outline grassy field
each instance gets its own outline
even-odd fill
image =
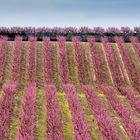
[[[126,61],[133,67],[134,74],[132,75],[129,70],[125,63],[118,47],[115,43],[111,43],[110,45],[113,52],[115,67],[117,71],[117,76],[123,80],[122,84],[120,85],[114,80],[115,78],[112,71],[110,63],[107,58],[105,49],[102,43],[96,43],[95,48],[98,56],[93,58],[98,60],[100,62],[93,62],[92,52],[90,47],[88,43],[80,43],[80,49],[82,57],[82,61],[79,60],[77,61],[73,44],[71,42],[67,42],[65,46],[67,51],[67,60],[69,75],[69,84],[74,85],[76,95],[84,121],[87,123],[87,132],[90,139],[95,140],[130,140],[132,139],[139,140],[140,136],[140,127],[137,128],[137,134],[131,131],[130,127],[134,127],[134,123],[135,125],[140,126],[140,109],[137,107],[140,106],[140,92],[138,89],[138,85],[135,84],[135,79],[132,78],[135,73],[138,81],[140,81],[140,60],[136,55],[133,46],[129,43],[125,43],[126,50],[129,57],[130,62]],[[61,56],[59,54],[59,47],[57,42],[51,42],[50,46],[50,50],[52,69],[53,81],[52,85],[56,86],[56,94],[58,106],[59,111],[61,120],[63,139],[68,140],[84,140],[84,137],[80,139],[76,136],[77,132],[73,116],[74,116],[71,109],[66,92],[62,88],[61,75],[59,72],[59,61]],[[36,67],[36,71],[35,82],[37,87],[36,94],[34,117],[33,140],[42,140],[47,139],[48,132],[47,115],[47,102],[45,96],[46,96],[44,87],[45,83],[44,73],[43,48],[43,42],[36,42],[36,55],[35,59]],[[13,99],[12,108],[12,112],[10,112],[10,119],[8,123],[8,126],[5,131],[5,136],[4,140],[12,140],[16,139],[21,119],[20,116],[22,109],[23,104],[24,88],[26,84],[27,80],[27,70],[26,66],[28,46],[28,42],[22,42],[20,70],[19,85],[15,95]],[[94,99],[92,100],[86,95],[82,89],[82,85],[88,86],[95,91],[97,100],[98,101],[95,106],[101,107],[110,119],[113,129],[116,132],[117,136],[113,138],[109,137],[109,134],[105,134],[104,130],[109,132],[108,128],[103,127],[101,123],[102,115],[100,116],[94,108],[94,103],[92,106],[91,104]],[[13,42],[8,42],[7,45],[3,72],[1,81],[0,82],[3,85],[10,82],[11,69],[14,46]],[[98,81],[98,76],[99,78],[101,73],[103,81],[103,83],[106,87],[113,88],[112,92],[109,95],[102,90]],[[123,94],[119,88],[126,88],[128,92],[131,91],[130,96],[127,93]],[[0,90],[0,107],[4,94],[2,88]],[[126,124],[125,117],[131,118],[130,125]],[[79,70],[83,74],[84,80],[80,77]],[[123,108],[122,112],[118,110],[118,106]],[[110,98],[115,100],[111,102]],[[74,118],[80,122],[80,119]],[[117,101],[115,105],[114,104],[115,101]],[[139,134],[139,137],[135,136]],[[55,140],[58,140],[57,136]],[[78,63],[80,61],[80,66]],[[83,129],[83,134],[85,131]],[[105,121],[107,121],[105,117]]]

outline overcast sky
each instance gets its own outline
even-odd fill
[[[118,27],[123,26],[128,26],[132,27],[136,26],[140,26],[140,0],[0,0],[0,26],[5,26],[9,27],[14,26],[36,26],[34,27],[45,26],[51,27],[58,26],[60,27],[73,26],[77,27],[82,26],[86,26],[93,27],[98,26],[105,27],[114,26]]]

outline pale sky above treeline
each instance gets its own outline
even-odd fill
[[[12,27],[13,26],[23,26],[21,27],[27,26],[40,27],[44,26],[49,27],[66,27],[70,26],[77,27],[83,26],[94,27],[100,26],[105,28],[114,26],[116,27],[127,26],[131,27],[140,26],[140,15],[139,17],[140,9],[140,0],[0,0],[0,26]]]

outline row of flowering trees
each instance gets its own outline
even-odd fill
[[[73,85],[69,84],[63,84],[63,91],[65,92],[66,96],[69,106],[71,113],[73,124],[74,129],[75,137],[76,140],[91,140],[91,138],[88,132],[88,125],[86,120],[85,120],[83,111],[77,97],[75,89]]]
[[[11,73],[11,81],[13,81],[17,83],[19,82],[20,70],[21,58],[22,44],[22,37],[18,36],[16,36],[14,44],[14,48],[12,58]]]
[[[83,85],[82,88],[83,92],[85,95],[88,101],[90,107],[97,120],[99,126],[103,137],[103,139],[113,140],[117,140],[119,139],[118,134],[112,122],[112,118],[111,117],[106,111],[103,106],[100,102],[97,96],[95,91],[88,85]]]
[[[7,44],[7,37],[0,37],[0,84],[2,82],[3,74],[4,67],[5,61],[6,52]]]
[[[52,65],[51,54],[50,39],[49,37],[44,37],[43,40],[43,58],[44,64],[43,62],[44,66],[44,75],[45,83],[48,84],[52,84],[53,82],[53,76]]]
[[[68,64],[68,59],[66,45],[66,41],[65,37],[58,36],[57,38],[58,42],[58,46],[59,44],[58,49],[58,70],[60,78],[61,83],[67,84],[65,83],[70,83],[69,69]]]
[[[16,136],[16,140],[22,140],[26,139],[29,140],[33,140],[34,138],[34,124],[36,99],[36,83],[35,85],[36,79],[36,37],[30,36],[29,38],[27,50],[26,61],[26,83],[24,89],[24,94],[22,100],[22,104],[20,114],[20,121],[18,126],[18,130]],[[12,74],[12,76],[11,80],[17,81],[19,79],[18,74],[19,74],[21,57],[21,42],[22,38],[21,37],[17,37],[15,41],[15,48],[13,54]],[[14,76],[17,72],[17,76],[14,77]]]
[[[29,39],[27,51],[26,67],[26,70],[27,82],[34,83],[36,79],[36,37],[34,37],[30,36]]]
[[[97,48],[96,44],[95,43],[95,38],[91,36],[88,37],[89,48],[90,46],[90,51],[92,59],[92,62],[94,69],[96,77],[96,81],[100,84],[104,83],[105,81],[104,77],[104,73],[102,69],[102,66],[99,54]]]
[[[115,33],[127,33],[136,32],[140,32],[140,27],[135,27],[132,29],[129,27],[120,27],[122,28],[111,27],[105,28],[107,29],[100,27],[96,27],[90,28],[86,26],[82,26],[84,27],[75,28],[77,27],[63,27],[65,28],[57,27],[50,28],[48,27],[37,27],[39,28],[31,27],[13,27],[9,28],[5,27],[0,27],[0,32],[5,33],[22,33],[26,32],[31,33],[44,32],[42,33],[47,32],[63,33],[92,33],[90,32],[97,33],[102,33],[106,32]]]
[[[58,102],[56,93],[56,89],[54,85],[45,85],[45,89],[46,103],[46,113],[47,111],[46,116],[47,116],[46,119],[47,129],[46,134],[47,132],[46,139],[49,140],[63,140],[64,138],[62,130],[62,122],[60,114],[60,110]]]
[[[140,96],[136,94],[137,93],[133,91],[135,90],[131,87],[119,87],[118,89],[122,95],[126,96],[130,103],[132,107],[134,107],[140,114]]]
[[[130,36],[130,40],[132,44],[136,54],[139,59],[140,62],[140,43],[137,37],[132,36],[131,38]]]
[[[59,78],[62,84],[63,83],[70,83],[70,79],[68,61],[67,50],[66,45],[66,41],[65,37],[59,36],[57,37],[58,43],[58,50],[57,48],[58,56],[58,68]],[[102,37],[101,40],[104,46],[105,53],[111,72],[113,78],[113,82],[118,86],[124,84],[123,78],[119,67],[116,62],[117,61],[115,56],[114,56],[112,48],[109,43],[107,37]],[[30,36],[29,39],[27,51],[26,67],[26,71],[27,81],[30,82],[35,82],[36,78],[36,37]],[[45,82],[49,84],[53,83],[53,71],[51,51],[50,38],[48,37],[44,37],[43,40],[43,59],[44,63],[43,63]],[[119,37],[115,37],[115,40],[118,46],[121,55],[128,73],[129,77],[134,85],[139,89],[140,80],[139,80],[132,63],[128,55],[128,53],[125,45],[124,44],[123,38]],[[76,62],[78,73],[78,77],[79,81],[83,84],[88,84],[84,65],[84,54],[81,47],[80,41],[78,37],[73,37],[72,40],[74,48],[74,54]],[[94,37],[89,36],[87,40],[88,40],[89,45],[91,53],[92,61],[94,67],[96,78],[98,83],[105,83],[104,71],[103,71],[99,53],[96,46]],[[18,82],[19,78],[20,70],[21,55],[22,43],[22,39],[19,35],[15,39],[12,59],[11,76],[11,80],[17,82]],[[0,80],[2,80],[2,76],[4,65],[5,56],[6,50],[6,46],[7,38],[5,37],[1,37],[0,42],[1,47],[0,48],[0,67]],[[137,38],[135,37],[131,37],[130,39],[133,45],[137,55],[138,56],[140,55],[139,42]]]
[[[4,84],[2,87],[3,92],[3,96],[1,97],[0,98],[0,139],[3,140],[7,137],[6,136],[7,128],[9,127],[10,119],[12,114],[11,114],[13,110],[13,106],[15,94],[17,90],[17,85],[12,83],[8,83],[10,84]]]
[[[20,119],[18,131],[16,136],[16,140],[34,140],[34,117],[35,111],[36,95],[36,84],[29,83],[31,84],[26,84],[24,91],[24,95],[22,101],[22,106],[20,114]]]
[[[134,120],[132,114],[130,110],[121,103],[120,102],[116,97],[115,94],[116,96],[116,92],[114,88],[105,86],[103,85],[100,86],[103,92],[106,96],[108,100],[112,106],[114,110],[115,110],[122,120],[123,124],[129,135],[131,139],[138,140],[140,135],[140,123]]]
[[[126,47],[124,43],[124,41],[122,37],[115,37],[115,40],[119,49],[119,51],[121,55],[123,61],[125,65],[129,78],[133,86],[137,88],[137,90],[139,90],[140,92],[140,79],[137,77],[139,77],[138,74],[135,69],[132,63],[128,54],[127,48]]]
[[[74,48],[74,57],[76,61],[76,63],[78,70],[78,78],[80,83],[85,84],[87,83],[86,78],[84,66],[84,55],[81,49],[80,41],[78,37],[74,37],[73,36],[72,41]]]
[[[112,49],[111,45],[110,45],[107,37],[102,37],[101,39],[104,47],[105,53],[109,67],[112,75],[113,81],[116,86],[120,86],[121,84],[121,86],[125,84],[124,83],[120,69],[118,64],[117,63],[114,53]]]

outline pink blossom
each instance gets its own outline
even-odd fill
[[[17,89],[17,85],[13,84],[14,83],[10,83],[8,84],[4,84],[2,87],[4,93],[2,97],[0,99],[0,139],[3,140],[4,140],[6,136],[6,132],[9,125],[11,114],[13,108],[12,103],[13,105],[15,93]]]
[[[20,114],[20,121],[18,131],[16,138],[16,140],[34,140],[34,117],[35,109],[36,93],[36,85],[30,83],[25,86],[23,99],[22,102],[22,110]]]
[[[103,139],[114,140],[118,140],[118,134],[116,130],[113,125],[112,120],[108,113],[106,112],[104,108],[101,104],[95,92],[90,86],[86,85],[84,86],[82,86],[83,93],[84,93],[86,97],[90,107],[93,112],[93,113],[95,116],[99,125],[101,132],[103,136]]]
[[[104,47],[105,53],[109,67],[111,71],[112,76],[114,84],[118,86],[120,86],[121,84],[121,86],[125,84],[122,78],[121,72],[118,63],[117,65],[117,61],[111,46],[110,45],[107,37],[102,37],[101,39]]]
[[[58,51],[58,70],[61,82],[61,83],[65,83],[65,84],[70,82],[69,70],[68,63],[68,59],[66,45],[66,41],[65,37],[64,37],[61,36],[57,37],[58,41],[58,46],[59,44]]]
[[[49,37],[44,37],[43,40],[43,54],[44,68],[43,66],[44,70],[45,83],[50,84],[53,82],[53,78],[52,67],[51,52],[50,39]]]
[[[3,75],[3,73],[5,61],[6,52],[7,46],[7,37],[0,37],[0,86],[2,81]]]
[[[111,104],[113,108],[117,113],[119,115],[123,122],[123,124],[125,128],[129,134],[132,139],[137,140],[139,139],[140,133],[140,123],[135,121],[132,117],[132,114],[130,110],[121,103],[120,102],[115,96],[116,92],[114,88],[105,86],[103,85],[100,86],[103,92],[104,93]]]
[[[27,69],[26,68],[27,76],[27,81],[33,83],[34,83],[36,78],[35,79],[36,75],[36,37],[34,37],[30,36],[29,39],[27,53],[27,61],[26,65]]]
[[[97,48],[95,42],[95,38],[91,36],[90,35],[87,39],[89,44],[91,53],[92,61],[94,67],[96,78],[98,83],[100,83],[100,84],[105,82],[104,76],[102,68],[102,66],[99,54],[98,53]]]
[[[79,38],[80,37],[72,37],[72,42],[74,46],[74,54],[76,62],[76,63],[78,70],[78,76],[80,83],[85,84],[87,83],[86,78],[84,66],[84,55],[81,49]]]
[[[46,103],[47,119],[47,123],[46,121],[47,127],[47,140],[63,140],[64,138],[62,130],[62,122],[60,114],[60,110],[56,94],[56,89],[54,85],[45,85],[45,89],[46,101],[47,105]]]
[[[14,44],[14,47],[12,59],[11,74],[11,81],[18,82],[19,81],[20,71],[21,56],[22,46],[22,37],[18,36],[16,36]]]
[[[91,140],[90,136],[88,132],[88,125],[84,117],[84,114],[77,97],[75,89],[73,85],[69,84],[64,84],[63,87],[63,91],[65,92],[67,100],[68,100],[69,105],[72,117],[73,125],[74,125],[75,139],[78,140]]]
[[[140,62],[140,43],[137,37],[132,36],[131,35],[130,40],[132,44],[136,54],[139,59]]]
[[[137,90],[139,90],[140,92],[140,85],[139,87],[140,83],[140,79],[138,77],[138,73],[136,71],[136,69],[135,69],[129,56],[128,53],[127,49],[124,43],[124,41],[122,37],[115,37],[115,40],[119,49],[121,56],[127,71],[129,78],[130,79],[133,86],[137,88]]]

